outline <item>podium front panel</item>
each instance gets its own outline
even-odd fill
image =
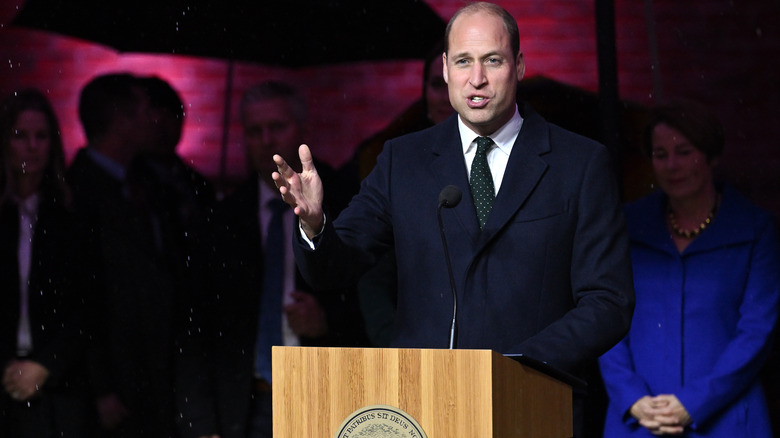
[[[421,427],[428,438],[483,437],[568,438],[572,436],[571,417],[571,387],[490,350],[467,350],[287,347],[273,347],[273,418],[275,438],[334,438],[343,422],[361,408],[377,405],[394,407],[410,415]],[[399,428],[409,432],[411,438],[415,437],[411,428]]]

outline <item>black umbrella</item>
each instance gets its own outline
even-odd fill
[[[122,2],[99,0],[28,0],[11,24],[67,35],[110,46],[122,52],[149,52],[201,56],[289,67],[300,67],[356,61],[423,58],[428,50],[443,35],[445,23],[427,4],[419,0],[368,1],[362,0],[303,0],[273,1],[251,0],[214,0],[210,2],[189,0],[138,0]]]
[[[422,0],[367,1],[363,0],[284,0],[280,1],[246,0],[138,0],[124,2],[100,0],[27,0],[11,24],[78,38],[109,46],[121,52],[141,52],[196,56],[228,60],[221,154],[220,179],[225,175],[234,60],[292,68],[361,61],[373,61],[397,59],[423,59],[429,50],[444,34],[445,22]]]

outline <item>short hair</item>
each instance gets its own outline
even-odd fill
[[[501,19],[508,34],[514,58],[517,58],[520,52],[519,31],[517,23],[513,16],[501,6],[487,2],[475,2],[467,5],[456,11],[449,21],[445,30],[444,43],[444,52],[448,54],[449,46],[449,38],[453,24],[458,17],[463,14],[472,14],[478,12],[485,12],[494,15]]]
[[[268,80],[257,84],[245,91],[242,97],[240,106],[242,119],[247,106],[253,103],[263,101],[274,99],[281,99],[288,102],[293,116],[298,124],[304,124],[307,118],[307,104],[305,99],[301,93],[295,88],[289,84],[281,81]]]
[[[65,165],[65,159],[59,124],[56,114],[48,98],[39,90],[32,88],[27,88],[8,96],[0,105],[0,206],[4,203],[11,194],[14,184],[12,171],[9,164],[9,149],[13,129],[21,113],[30,110],[44,113],[50,138],[49,152],[42,182],[41,192],[66,205],[69,200],[69,191],[64,181]]]
[[[708,160],[711,161],[722,154],[725,143],[724,129],[722,124],[715,114],[702,104],[694,101],[678,99],[658,106],[652,109],[643,133],[643,143],[644,151],[647,156],[652,157],[652,138],[655,127],[661,124],[665,124],[675,129],[685,136],[688,141],[697,149],[704,153]]]
[[[95,77],[82,89],[79,101],[79,116],[88,141],[92,141],[106,133],[112,123],[118,115],[133,115],[137,110],[140,102],[138,93],[141,85],[136,77],[128,73],[114,73]]]

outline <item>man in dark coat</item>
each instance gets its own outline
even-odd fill
[[[274,209],[269,204],[279,200],[271,179],[273,165],[266,158],[270,154],[294,151],[305,136],[306,105],[300,93],[285,83],[269,81],[257,85],[246,92],[240,106],[250,178],[216,208],[210,274],[213,294],[204,298],[194,317],[199,322],[193,330],[198,333],[185,348],[179,371],[179,404],[183,416],[179,429],[185,438],[217,435],[222,438],[271,437],[271,379],[260,363],[270,359],[270,348],[261,348],[259,338],[266,331],[277,331],[279,342],[272,345],[360,346],[368,344],[355,295],[342,290],[322,294],[314,292],[296,270],[289,242],[294,229],[294,215],[289,209],[281,214],[282,231],[272,231]],[[343,208],[358,187],[320,162],[321,174],[335,189],[326,202],[334,215]],[[272,317],[265,312],[269,307],[267,282],[275,274],[282,274],[281,303],[276,304],[277,321],[265,330],[263,319]],[[281,265],[273,267],[266,262],[278,257]],[[282,255],[274,255],[274,249],[283,249]]]
[[[451,184],[465,195],[458,205],[441,212],[450,254],[458,304],[456,347],[492,350],[502,353],[522,353],[578,375],[626,334],[631,320],[634,298],[627,237],[612,160],[604,146],[549,124],[528,106],[515,104],[516,88],[525,71],[515,19],[503,9],[491,3],[473,3],[456,12],[447,28],[443,67],[451,102],[457,113],[435,127],[389,141],[349,207],[335,220],[322,209],[323,183],[318,177],[307,145],[298,149],[303,172],[297,173],[279,156],[273,156],[279,170],[273,176],[286,202],[294,207],[302,228],[295,243],[296,258],[305,278],[317,287],[332,288],[355,280],[387,251],[395,251],[398,269],[398,301],[392,346],[419,348],[447,348],[454,304],[436,214],[440,191]],[[575,431],[581,431],[581,404],[575,402]]]
[[[173,357],[176,328],[175,315],[179,291],[171,245],[172,227],[165,216],[152,211],[154,205],[139,176],[133,172],[131,164],[138,154],[153,146],[155,135],[148,95],[136,77],[128,74],[109,74],[96,77],[85,86],[80,96],[79,113],[88,142],[77,154],[66,175],[73,192],[75,213],[81,233],[77,238],[86,251],[84,263],[92,283],[88,318],[90,338],[90,379],[103,432],[109,437],[170,437],[174,431],[173,374]]]

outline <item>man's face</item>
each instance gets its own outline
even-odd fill
[[[135,92],[137,99],[136,107],[131,115],[124,116],[124,122],[122,125],[124,130],[122,135],[126,142],[130,150],[137,152],[147,152],[153,149],[156,139],[156,131],[152,114],[149,97],[142,89],[138,88]]]
[[[302,128],[294,116],[288,102],[283,99],[269,99],[248,104],[243,110],[242,117],[244,140],[249,163],[253,170],[269,178],[272,172],[276,171],[276,166],[271,158],[275,154],[279,154],[289,162],[293,163],[297,161],[297,150],[303,139]]]
[[[444,56],[444,77],[448,84],[450,102],[467,126],[481,135],[490,135],[510,120],[514,113],[516,105],[516,92],[517,84],[523,77],[524,67],[521,53],[516,59],[513,55],[509,35],[499,17],[483,12],[476,12],[459,16],[453,24],[449,37],[449,47]]]

